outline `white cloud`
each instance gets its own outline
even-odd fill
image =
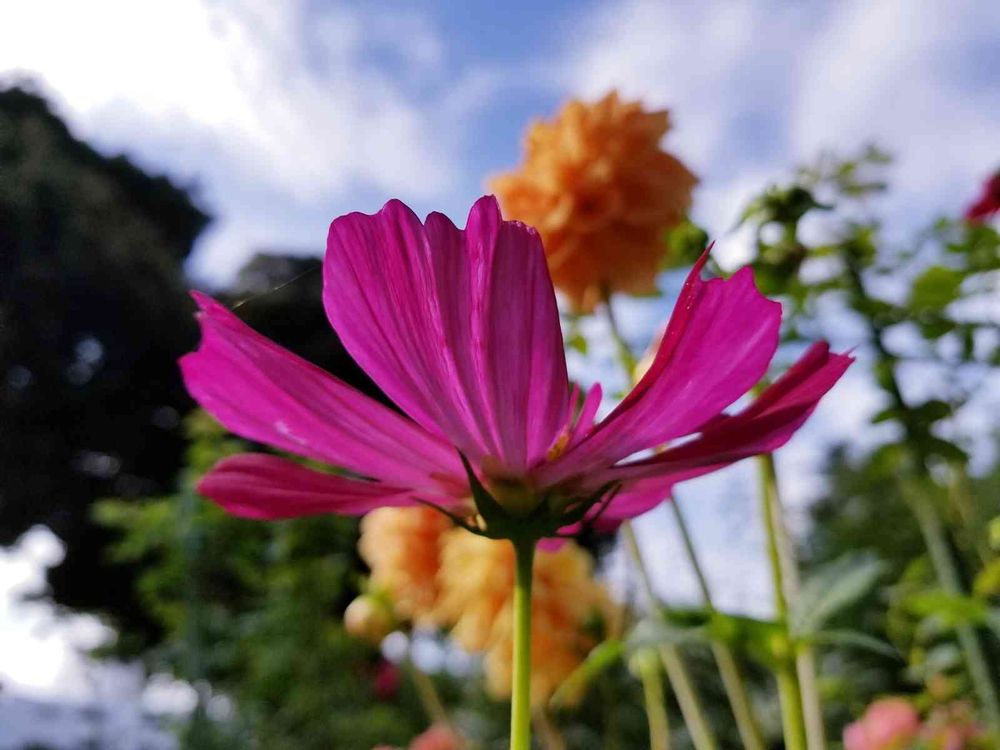
[[[891,0],[876,3],[854,0],[842,3],[802,50],[797,94],[791,110],[791,152],[810,155],[822,147],[846,147],[874,139],[899,157],[893,175],[895,206],[912,216],[923,211],[956,211],[974,195],[979,183],[1000,161],[1000,85],[985,81],[985,70],[996,62],[983,56],[996,42],[996,31],[1000,26],[1000,6],[986,2],[911,2]]]
[[[125,150],[151,167],[199,184],[210,209],[224,218],[195,259],[193,271],[218,279],[230,275],[255,247],[294,244],[319,249],[334,206],[359,208],[357,194],[396,195],[412,200],[441,199],[463,178],[460,150],[464,120],[495,84],[478,69],[445,79],[445,48],[428,19],[415,11],[383,13],[368,9],[292,2],[179,0],[97,0],[81,3],[41,0],[6,6],[0,29],[0,76],[36,79],[81,136],[110,150]]]
[[[432,72],[440,66],[441,47],[428,28],[404,16],[368,36],[364,17],[342,10],[325,10],[313,28],[304,3],[206,3],[190,0],[135,3],[121,0],[85,3],[40,2],[20,4],[0,33],[0,70],[19,70],[38,75],[87,134],[128,143],[137,136],[182,151],[209,147],[243,178],[268,183],[302,198],[345,190],[356,180],[384,189],[432,192],[446,188],[453,176],[451,159],[432,135],[433,123],[393,80],[362,61],[370,45],[385,46],[396,32],[404,42],[401,53],[413,73]]]

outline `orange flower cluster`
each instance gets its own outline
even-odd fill
[[[512,604],[514,581],[514,552],[508,542],[490,540],[453,527],[443,515],[425,507],[375,510],[363,521],[360,551],[372,570],[372,582],[394,601],[398,614],[419,623],[450,627],[453,639],[467,651],[483,653],[488,692],[499,698],[510,696],[512,664]],[[594,579],[591,557],[581,548],[569,542],[554,552],[538,551],[534,571],[532,639],[532,701],[537,705],[543,704],[597,643],[591,623],[613,615],[611,602],[604,588]]]
[[[442,546],[442,562],[439,578],[441,593],[437,609],[442,621],[454,623],[451,635],[467,650],[485,652],[484,665],[488,691],[495,696],[509,696],[511,692],[513,643],[512,615],[515,559],[512,545],[477,536],[460,529],[453,529],[446,534]],[[592,562],[588,554],[576,545],[568,543],[555,552],[539,552],[535,559],[532,608],[532,649],[531,692],[533,705],[543,704],[597,643],[589,624],[597,616],[606,619],[611,616],[611,605],[604,589],[593,577]]]
[[[668,111],[645,111],[639,102],[622,101],[614,90],[593,105],[572,99],[552,121],[535,123],[527,132],[524,161],[520,169],[495,178],[490,186],[502,204],[506,218],[517,219],[537,228],[543,241],[553,281],[579,312],[590,312],[607,292],[652,293],[665,249],[665,231],[682,221],[691,203],[691,193],[698,179],[675,157],[661,149],[660,142],[670,127]]]
[[[440,537],[453,526],[443,514],[429,508],[419,507],[407,509],[381,508],[368,513],[362,520],[359,548],[362,557],[371,569],[371,582],[376,590],[385,592],[391,600],[397,615],[421,626],[433,626],[437,624],[434,609],[438,596],[437,576],[440,565]]]

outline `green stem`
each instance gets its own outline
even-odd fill
[[[784,624],[789,641],[793,640],[788,625],[789,601],[798,591],[798,573],[784,521],[774,460],[772,454],[761,454],[757,459],[760,471],[762,511],[767,539],[767,550],[771,570],[777,620]],[[824,746],[822,716],[814,672],[807,675],[806,685],[802,684],[798,671],[799,659],[792,660],[790,655],[781,655],[781,663],[776,674],[778,685],[786,750],[821,750]],[[810,691],[808,695],[803,695],[803,686]],[[808,711],[803,704],[811,704]],[[809,667],[805,662],[801,667]],[[807,723],[806,716],[812,720]]]
[[[669,681],[677,699],[680,709],[696,750],[715,750],[717,743],[687,669],[679,650],[674,645],[664,644],[657,649]],[[651,611],[663,613],[663,609],[656,596],[648,570],[644,563],[631,523],[627,521],[622,524],[621,530],[631,557],[636,567]]]
[[[617,322],[609,292],[605,289],[604,298],[604,308],[612,339],[615,343],[619,359],[626,372],[627,381],[631,386],[636,381],[635,370],[638,362],[629,345],[623,336]]]
[[[803,717],[803,708],[801,700],[799,683],[794,666],[790,662],[780,665],[776,672],[776,677],[781,708],[785,750],[807,750],[806,733]]]
[[[513,607],[514,643],[510,743],[510,750],[531,750],[531,646],[532,636],[531,627],[533,564],[535,547],[535,540],[511,540],[515,550],[515,579]]]
[[[406,660],[409,674],[412,680],[420,702],[431,724],[450,724],[449,717],[432,679],[415,664],[409,655]]]
[[[714,639],[711,643],[711,649],[722,679],[724,688],[733,713],[741,740],[746,750],[764,750],[764,742],[753,713],[752,706],[739,665],[734,653],[726,643]],[[692,541],[687,524],[679,504],[679,499],[675,496],[669,504],[682,537],[684,549],[696,577],[705,605],[712,613],[716,611],[709,586]]]
[[[638,665],[639,675],[642,683],[650,736],[650,750],[670,750],[669,720],[665,708],[665,698],[662,681],[656,658],[647,652],[639,654]]]

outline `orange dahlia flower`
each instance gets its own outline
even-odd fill
[[[453,640],[469,652],[482,653],[488,692],[498,697],[510,696],[512,664],[512,606],[515,558],[512,545],[478,536],[456,527],[443,515],[425,507],[382,508],[370,513],[362,522],[360,552],[370,567],[373,587],[389,596],[398,615],[420,624],[449,628]],[[532,701],[537,705],[547,700],[559,685],[578,666],[597,640],[589,623],[596,617],[609,618],[614,611],[603,586],[594,578],[592,556],[571,542],[554,551],[539,550],[534,565],[533,610]]]
[[[439,575],[440,597],[438,606],[439,620],[453,623],[452,636],[466,650],[484,652],[484,667],[488,691],[496,697],[505,697],[511,694],[513,639],[511,614],[514,582],[514,553],[511,545],[477,536],[456,528],[445,535],[442,546],[442,565]],[[543,704],[597,643],[597,638],[588,626],[595,616],[608,617],[611,613],[611,603],[603,587],[593,578],[592,558],[582,549],[570,542],[553,552],[540,551],[535,558],[532,622],[531,696],[533,705]]]
[[[640,294],[653,292],[665,249],[665,231],[681,221],[690,207],[692,190],[698,180],[677,158],[661,149],[660,142],[670,127],[668,111],[645,111],[639,102],[622,101],[614,90],[593,105],[572,99],[551,122],[537,121],[527,132],[524,161],[520,169],[495,177],[490,186],[502,204],[505,216],[537,228],[541,234],[553,282],[579,312],[591,311],[607,290]]]
[[[409,508],[380,508],[369,513],[361,522],[360,554],[371,570],[371,582],[376,590],[384,591],[390,599],[397,615],[421,625],[435,625],[434,610],[438,594],[437,577],[440,564],[440,537],[453,526],[446,516],[432,509],[418,506]]]

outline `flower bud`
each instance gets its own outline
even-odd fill
[[[365,594],[356,598],[347,608],[344,613],[344,626],[349,634],[374,645],[378,645],[396,627],[396,619],[388,603],[376,596],[369,594]]]

